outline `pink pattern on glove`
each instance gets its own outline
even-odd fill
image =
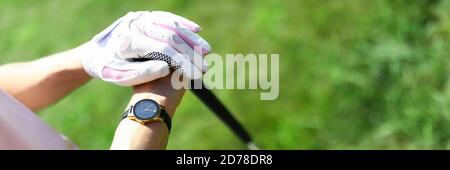
[[[179,36],[192,48],[198,53],[202,55],[203,56],[209,53],[210,51],[210,49],[207,49],[202,46],[201,46],[202,45],[192,41],[189,37],[187,37],[182,33],[175,29],[173,29],[170,27],[169,26],[157,23],[153,23],[166,29],[170,30],[174,32]],[[197,46],[199,46],[201,47],[201,51],[200,48],[195,48]]]
[[[105,66],[102,71],[103,78],[111,80],[118,80],[127,79],[137,75],[137,73],[135,71],[131,70],[120,70],[112,68]]]

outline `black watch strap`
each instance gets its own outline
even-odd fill
[[[161,109],[160,115],[164,122],[168,128],[170,134],[171,128],[171,119],[169,115],[165,110],[166,109]],[[121,118],[121,120],[125,119],[132,110],[133,108],[133,106],[131,106],[126,110],[125,110]]]
[[[166,109],[161,109],[160,115],[167,126],[169,131],[170,134],[171,128],[171,119],[169,115],[165,110]]]
[[[131,106],[125,110],[121,117],[121,120],[125,119],[128,115],[132,109],[134,107],[132,106]]]

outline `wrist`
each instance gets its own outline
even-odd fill
[[[96,76],[97,75],[93,74],[94,70],[94,68],[86,66],[88,62],[93,62],[92,59],[94,49],[93,48],[93,43],[90,41],[89,41],[75,48],[74,50],[76,54],[81,66],[81,69],[88,75],[92,78],[95,78]]]
[[[128,108],[132,105],[143,99],[151,99],[157,102],[157,103],[165,108],[166,112],[168,112],[171,118],[173,115],[173,113],[176,108],[167,98],[167,97],[157,94],[150,92],[146,92],[144,93],[134,93],[127,108]]]
[[[168,87],[163,87],[155,86],[154,82],[149,82],[151,83],[147,83],[139,85],[133,87],[133,95],[130,101],[130,102],[129,106],[143,99],[151,99],[156,101],[159,105],[163,106],[171,118],[173,117],[174,113],[180,102],[182,94],[183,93],[179,91],[175,91],[167,90]],[[172,89],[171,85],[169,88]],[[157,80],[155,81],[159,81],[161,80]]]
[[[49,73],[48,76],[62,77],[60,78],[73,83],[76,82],[88,82],[91,78],[86,72],[83,67],[82,63],[82,59],[86,53],[85,51],[85,47],[81,46],[77,47],[64,52],[59,53],[48,57],[33,61],[34,65],[39,68],[47,68]],[[46,67],[42,67],[45,65]]]
[[[160,105],[164,106],[169,115],[172,117],[182,98],[184,94],[185,89],[174,89],[171,84],[171,75],[146,83],[134,86],[133,87],[134,92],[131,103],[139,101],[141,99],[149,98],[157,101]]]

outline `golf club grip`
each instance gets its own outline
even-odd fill
[[[178,69],[181,67],[180,64],[175,61],[170,57],[165,54],[164,54],[160,52],[150,52],[143,56],[138,58],[132,58],[131,61],[136,62],[141,62],[151,60],[159,60],[164,61],[168,64],[171,69]]]
[[[251,138],[248,132],[244,128],[233,116],[230,112],[220,101],[210,90],[205,87],[202,81],[202,88],[200,89],[191,88],[191,92],[195,94],[210,110],[230,128],[231,128],[234,133],[247,145],[251,144]],[[133,61],[140,61],[157,60],[161,60],[167,62],[172,69],[180,68],[179,64],[172,60],[172,58],[162,53],[158,52],[151,52],[140,58],[130,59]],[[194,86],[194,80],[191,80],[191,85]]]

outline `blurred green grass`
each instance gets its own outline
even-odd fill
[[[210,42],[215,53],[280,53],[280,97],[273,101],[259,101],[259,90],[214,90],[217,94],[254,136],[255,141],[264,149],[450,149],[450,115],[449,62],[450,0],[370,0],[301,0],[195,1],[171,0],[162,1],[76,0],[67,1],[47,0],[37,1],[27,0],[0,0],[0,63],[4,63],[29,60],[74,47],[86,41],[128,11],[139,10],[166,10],[189,18],[200,24],[203,29],[202,35]],[[46,121],[73,140],[82,149],[108,149],[120,115],[130,97],[131,89],[118,87],[99,81],[91,81],[55,105],[39,113]],[[168,149],[241,149],[245,148],[233,134],[191,94],[187,93],[176,115]]]

